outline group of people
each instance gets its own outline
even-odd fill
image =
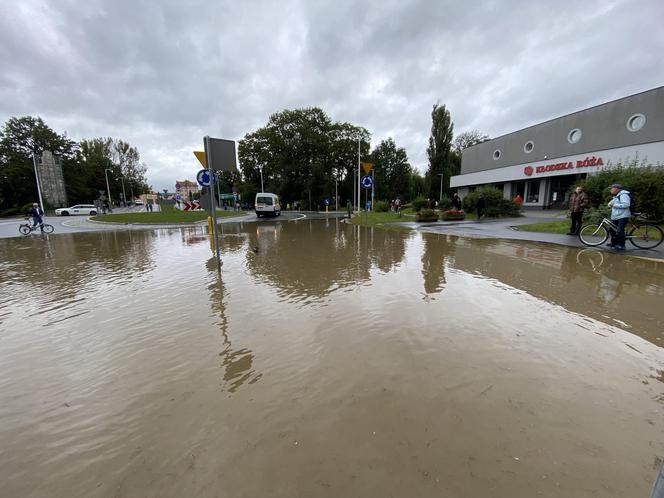
[[[611,208],[611,220],[616,228],[611,230],[611,241],[607,244],[609,247],[619,251],[625,250],[625,228],[628,221],[632,214],[631,210],[632,202],[630,192],[618,183],[614,183],[609,188],[613,197],[608,203],[608,207]],[[584,210],[587,206],[589,201],[587,195],[579,185],[572,195],[569,202],[571,225],[568,235],[578,235],[581,229]]]

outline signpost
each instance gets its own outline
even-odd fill
[[[209,187],[211,183],[211,176],[213,176],[208,169],[201,169],[197,174],[197,182],[203,187]]]
[[[195,201],[186,202],[182,203],[184,204],[184,211],[195,210],[201,209],[201,206],[198,200],[193,200]],[[201,200],[203,199],[203,195],[201,195]]]
[[[361,180],[361,184],[364,189],[367,189],[372,188],[373,184],[373,180],[371,176],[367,175],[363,176]]]
[[[330,212],[328,211],[330,203],[330,199],[329,198],[325,198],[324,201],[324,203],[326,207],[326,213]]]

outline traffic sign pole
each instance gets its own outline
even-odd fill
[[[218,266],[218,271],[221,272],[221,268],[220,251],[218,235],[217,218],[216,207],[214,201],[214,197],[215,173],[210,174],[210,206],[213,224],[213,234],[215,245],[215,249]],[[206,164],[210,165],[213,164],[212,152],[210,145],[210,139],[209,135],[204,137],[205,154]]]

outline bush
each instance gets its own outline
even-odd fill
[[[465,213],[463,210],[449,209],[441,213],[441,220],[446,221],[461,220],[465,220]]]
[[[486,217],[518,216],[520,212],[520,206],[516,205],[512,200],[504,199],[502,191],[492,187],[485,187],[469,194],[463,199],[463,206],[466,212],[476,211],[476,204],[480,194],[485,198],[485,208],[484,213]]]
[[[452,201],[451,199],[447,197],[443,197],[439,202],[438,208],[441,210],[449,210],[452,206]]]
[[[379,212],[388,212],[389,210],[389,205],[387,201],[376,201],[374,205],[374,211]]]
[[[160,207],[160,211],[165,214],[167,214],[172,213],[176,211],[176,209],[174,205],[166,204],[161,204]]]
[[[612,197],[608,187],[614,183],[620,183],[634,198],[637,204],[637,210],[648,215],[651,219],[658,220],[664,219],[664,168],[648,165],[643,161],[636,159],[625,164],[608,165],[604,170],[589,176],[579,184],[588,195],[590,206],[596,209],[606,205]]]
[[[416,213],[416,221],[421,222],[434,221],[438,221],[438,217],[433,209],[424,208],[420,210]]]
[[[412,208],[417,212],[424,208],[427,208],[427,201],[425,198],[420,196],[413,200],[411,203]]]

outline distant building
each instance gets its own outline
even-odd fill
[[[518,193],[524,200],[523,207],[562,207],[566,205],[570,189],[576,182],[612,164],[638,159],[656,166],[664,164],[664,86],[606,103],[557,118],[463,149],[460,174],[451,178],[450,186],[457,188],[461,197],[481,186],[493,186],[503,191],[506,199],[514,199]]]
[[[42,153],[37,162],[37,167],[40,183],[43,200],[50,208],[64,207],[68,206],[62,167],[62,162],[60,158],[54,156],[50,151],[47,150]]]
[[[200,192],[200,188],[198,183],[187,180],[180,181],[176,181],[175,186],[175,191],[176,195],[180,195],[183,200],[190,200],[190,191],[192,194]]]

